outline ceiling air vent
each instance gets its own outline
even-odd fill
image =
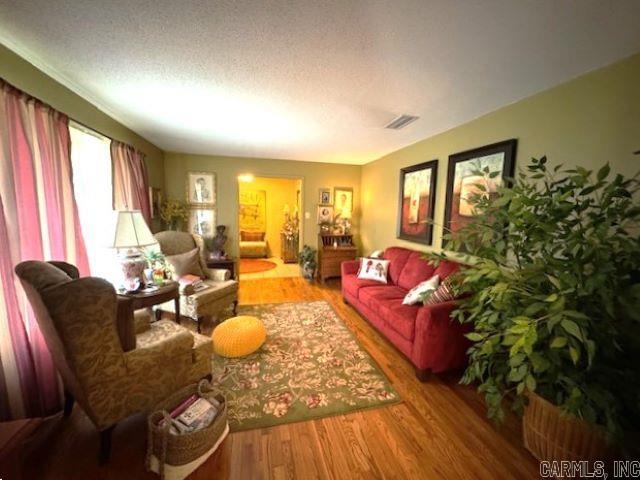
[[[416,116],[408,115],[405,114],[398,117],[384,127],[387,129],[391,129],[398,130],[404,127],[418,119],[420,117]]]

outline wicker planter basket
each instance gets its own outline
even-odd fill
[[[190,464],[195,468],[207,459],[204,455],[218,445],[224,437],[228,434],[227,409],[224,397],[213,390],[208,381],[203,380],[198,384],[193,384],[182,389],[172,395],[162,402],[156,405],[148,420],[147,470],[157,471],[164,480],[166,467],[178,467]],[[220,409],[216,417],[209,426],[194,432],[176,435],[169,432],[171,420],[169,415],[169,411],[187,397],[195,393],[207,399],[214,398],[221,404]],[[163,419],[166,420],[161,427],[160,423]]]
[[[560,409],[535,393],[528,393],[529,403],[525,409],[523,420],[523,433],[525,446],[538,460],[555,461],[567,460],[571,461],[586,460],[592,462],[598,460],[607,462],[614,457],[615,449],[613,445],[607,442],[604,428],[590,424],[585,421],[564,415]]]

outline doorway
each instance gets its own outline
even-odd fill
[[[300,276],[297,260],[297,256],[302,244],[302,225],[301,221],[302,203],[302,177],[255,176],[248,174],[238,176],[238,236],[239,270],[240,280]]]

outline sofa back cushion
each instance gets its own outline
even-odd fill
[[[420,283],[432,277],[435,273],[435,267],[427,260],[423,258],[424,253],[415,251],[412,251],[401,272],[397,282],[398,286],[408,290],[410,290]]]
[[[413,251],[402,247],[390,247],[385,250],[383,258],[390,261],[388,272],[390,282],[397,286],[400,274]]]
[[[450,261],[442,261],[437,267],[434,273],[435,274],[439,275],[441,282],[454,273],[459,270],[460,264]]]

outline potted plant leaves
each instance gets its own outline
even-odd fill
[[[473,261],[461,274],[463,287],[469,293],[455,313],[460,322],[473,322],[474,332],[467,335],[473,344],[469,351],[471,361],[461,381],[467,384],[476,382],[487,403],[489,417],[501,421],[506,398],[517,412],[524,412],[524,445],[540,460],[606,460],[615,444],[629,432],[637,431],[640,418],[640,294],[640,233],[639,177],[612,176],[608,164],[595,173],[581,167],[563,170],[561,165],[549,170],[545,157],[532,160],[512,185],[496,185],[490,193],[484,185],[478,185],[478,192],[468,199],[475,209],[475,219],[455,233],[445,235],[448,250],[469,252]],[[493,172],[484,171],[475,173],[492,179]]]
[[[304,245],[302,251],[298,255],[298,262],[301,268],[302,277],[310,281],[311,281],[315,278],[315,274],[317,266],[316,255],[316,250],[311,247],[307,245]]]

